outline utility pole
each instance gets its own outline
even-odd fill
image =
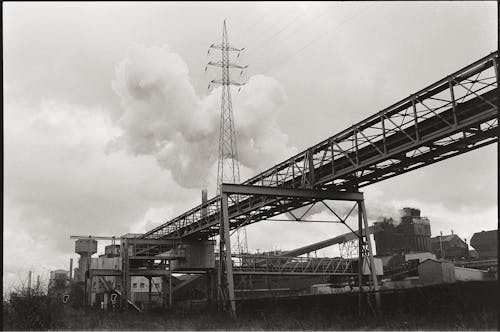
[[[236,82],[230,79],[230,69],[237,69],[241,70],[241,76],[247,66],[241,65],[230,61],[230,52],[238,52],[238,56],[243,49],[235,47],[229,43],[226,23],[225,19],[223,23],[222,40],[220,44],[211,44],[207,53],[210,54],[211,49],[221,50],[221,61],[209,61],[205,70],[210,66],[221,67],[221,78],[210,81],[209,90],[212,85],[221,85],[222,89],[221,100],[221,110],[218,155],[217,182],[217,194],[221,194],[221,200],[219,203],[219,220],[220,224],[219,253],[220,257],[219,261],[218,278],[219,297],[222,301],[222,306],[230,310],[232,317],[235,317],[234,287],[232,271],[232,265],[229,226],[229,220],[227,215],[223,215],[222,211],[227,208],[227,196],[222,195],[221,188],[222,183],[240,183],[240,174],[233,112],[231,94],[231,86],[241,86],[245,84]],[[236,247],[239,254],[248,252],[247,244],[246,231],[244,228],[238,227],[236,231],[237,235]]]
[[[440,248],[441,258],[444,259],[443,249],[442,240],[442,231],[440,231],[439,241],[440,245]]]
[[[70,283],[72,280],[73,274],[72,276],[73,270],[73,258],[70,258],[70,264],[69,279]]]
[[[28,277],[28,287],[27,292],[28,298],[31,294],[31,284],[32,272],[33,271],[29,270]]]
[[[205,70],[210,66],[221,67],[221,78],[210,81],[209,89],[213,85],[222,85],[220,128],[218,155],[217,188],[217,194],[220,194],[220,187],[222,183],[240,183],[240,172],[237,151],[237,146],[235,129],[231,95],[231,86],[237,86],[241,87],[245,84],[230,80],[230,68],[242,70],[240,77],[248,66],[235,63],[230,60],[230,52],[238,52],[238,57],[243,48],[237,48],[229,43],[226,23],[225,19],[223,25],[222,42],[219,44],[214,44],[210,45],[208,53],[213,49],[221,51],[221,61],[209,61]],[[248,253],[246,230],[238,227],[236,249],[239,254]]]

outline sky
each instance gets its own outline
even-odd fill
[[[208,89],[208,83],[221,73],[205,64],[218,58],[217,51],[207,52],[210,45],[221,41],[223,19],[227,20],[230,43],[245,49],[235,61],[250,66],[244,73],[232,71],[232,79],[247,83],[241,90],[232,91],[242,181],[359,121],[497,49],[497,2],[439,2],[209,2],[92,2],[3,2],[4,116],[4,248],[3,284],[6,289],[25,279],[30,269],[46,278],[50,270],[69,267],[69,258],[77,258],[70,235],[119,235],[150,230],[200,203],[203,186],[213,198],[215,191],[221,88]],[[497,229],[497,144],[493,145],[363,188],[370,223],[405,206],[417,207],[430,219],[432,236],[453,232],[468,240],[475,231]],[[249,250],[291,249],[347,232],[343,225],[262,221],[247,228]]]

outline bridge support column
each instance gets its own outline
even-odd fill
[[[167,305],[167,299],[168,283],[167,276],[162,276],[161,278],[162,284],[161,288],[162,306],[164,309]]]
[[[129,243],[127,239],[121,239],[121,249],[122,269],[121,292],[121,298],[120,296],[122,310],[127,309],[128,307],[128,300],[130,289],[130,282],[129,259]]]
[[[168,266],[169,270],[168,277],[168,293],[169,297],[168,298],[168,303],[169,309],[172,309],[173,305],[173,297],[172,278],[172,260],[168,260]]]
[[[232,318],[236,318],[236,310],[234,286],[233,270],[231,254],[229,214],[228,207],[228,195],[222,191],[221,196],[221,206],[220,235],[220,240],[219,279],[220,294],[219,296],[222,306],[225,311],[229,311]]]
[[[88,300],[87,298],[88,304],[88,306],[92,307],[93,303],[92,302],[92,294],[94,290],[93,281],[93,276],[90,272],[90,269],[88,272],[89,274],[89,276],[88,281],[89,279],[88,285],[89,290],[87,296],[88,294]]]
[[[367,293],[362,293],[363,267],[365,259],[368,259],[371,272],[371,279],[375,290],[378,291],[378,286],[373,255],[369,234],[368,222],[365,209],[363,193],[357,192],[335,191],[316,189],[291,188],[230,184],[221,184],[221,218],[219,231],[221,239],[220,246],[220,274],[221,296],[226,307],[229,304],[232,315],[235,316],[234,288],[230,245],[229,236],[229,229],[230,225],[229,221],[228,200],[228,195],[242,195],[251,196],[292,198],[306,202],[316,202],[326,200],[351,201],[356,202],[358,209],[358,231],[357,233],[348,226],[345,222],[347,218],[342,218],[326,204],[326,207],[358,237],[359,245],[359,267],[358,278],[360,289],[360,311],[361,309],[362,296]],[[377,302],[377,306],[379,306],[380,301],[376,291]],[[230,217],[234,217],[234,212]]]
[[[358,223],[359,251],[359,285],[360,289],[359,310],[361,314],[361,298],[362,276],[364,264],[364,260],[368,257],[370,270],[370,275],[373,286],[373,290],[375,291],[375,298],[376,302],[377,310],[380,311],[381,307],[380,295],[379,290],[375,264],[370,236],[370,230],[368,224],[368,222],[364,200],[360,200],[358,203]],[[367,251],[366,249],[368,255],[364,254],[364,244],[363,237],[365,237],[367,246]]]
[[[215,270],[213,269],[207,269],[206,275],[207,277],[206,283],[207,293],[207,308],[209,311],[213,310],[213,305],[216,304],[217,300],[217,286],[218,288],[217,281],[217,275]]]
[[[152,300],[152,278],[150,275],[148,278],[147,276],[148,282],[148,303],[149,301],[148,305],[151,306]]]
[[[358,285],[359,289],[358,300],[358,313],[361,317],[362,312],[363,296],[362,290],[363,280],[363,257],[364,255],[363,250],[364,246],[363,239],[363,231],[362,233],[363,225],[363,219],[362,206],[358,202],[358,235],[357,233],[358,241]]]

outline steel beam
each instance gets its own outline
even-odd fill
[[[375,295],[377,308],[379,310],[381,309],[380,296],[378,282],[376,273],[375,269],[375,265],[372,246],[371,242],[367,216],[364,201],[361,201],[360,203],[362,214],[363,223],[366,230],[366,240],[368,247],[368,256],[370,263],[370,268],[373,287],[375,291]],[[361,261],[361,256],[360,259]]]
[[[129,256],[129,260],[160,260],[160,258],[155,258],[155,256],[137,256],[133,255],[135,256]]]
[[[132,239],[128,239],[130,245],[174,245],[179,242],[174,240],[170,239],[150,239],[138,238],[134,238]]]
[[[111,236],[98,236],[86,235],[88,236],[82,235],[72,235],[71,234],[70,239],[85,239],[104,240],[111,240],[118,241],[122,238],[119,237]]]
[[[91,269],[89,273],[90,278],[91,277],[98,276],[121,276],[122,272],[121,270],[109,269]]]
[[[337,244],[354,240],[358,239],[359,229],[355,234],[351,232],[341,235],[325,240],[305,246],[285,252],[282,256],[299,256],[311,252],[324,248]],[[369,226],[370,232],[374,230],[374,226]]]
[[[321,275],[330,276],[355,276],[358,274],[356,273],[342,273],[322,272],[323,271],[316,272],[288,272],[266,271],[241,271],[237,269],[235,269],[233,273],[235,275],[272,275],[295,276],[323,276]]]
[[[172,269],[171,260],[168,261],[169,265],[168,273],[169,285],[169,308],[172,308],[173,306],[173,298],[172,277]]]
[[[207,273],[206,269],[195,270],[189,269],[191,270],[183,269],[173,269],[172,272],[174,273],[191,274],[200,275],[207,274]]]
[[[170,275],[168,270],[154,269],[130,269],[129,272],[129,276],[142,276],[146,277],[161,276],[166,276]]]
[[[360,234],[358,232],[358,285],[359,289],[358,302],[358,316],[362,314],[362,295],[363,273],[363,249],[364,247],[362,230]],[[363,229],[362,214],[362,209],[361,202],[358,202],[358,231]]]
[[[246,185],[223,183],[221,186],[221,191],[229,195],[233,194],[244,195],[269,196],[276,197],[284,197],[308,199],[317,199],[321,200],[326,199],[330,200],[353,201],[359,201],[363,200],[363,193],[357,192],[348,192],[323,190],[292,188],[281,188],[265,186]]]
[[[221,279],[225,278],[224,282],[221,282],[222,288],[222,292],[224,296],[223,300],[230,303],[224,303],[224,306],[228,304],[231,317],[236,318],[236,308],[235,301],[234,284],[232,260],[229,227],[228,194],[221,189],[221,219],[220,229],[221,257],[219,269],[224,272],[225,276],[221,273]]]
[[[121,243],[121,249],[122,267],[121,298],[122,310],[127,308],[129,298],[130,288],[129,262],[129,258],[128,251],[129,251],[128,240],[124,239]]]

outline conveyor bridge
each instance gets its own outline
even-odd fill
[[[351,191],[476,149],[498,141],[498,52],[494,52],[390,106],[263,172],[246,181],[243,185],[264,187],[318,189],[333,191]],[[141,238],[159,239],[170,238],[193,240],[206,239],[219,234],[219,208],[220,196],[216,196],[207,202],[192,209],[142,235]],[[269,197],[257,195],[237,195],[229,204],[230,229],[246,225],[314,203],[320,198],[297,199],[282,197]]]

